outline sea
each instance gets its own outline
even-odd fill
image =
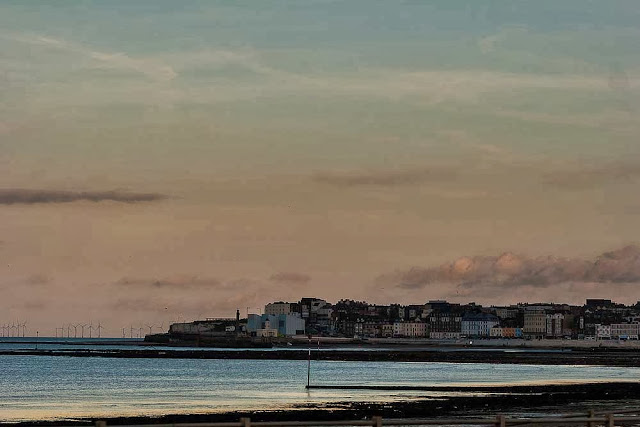
[[[168,359],[32,356],[18,354],[0,356],[0,422],[134,416],[156,416],[166,414],[226,412],[240,410],[292,409],[335,402],[374,402],[442,397],[441,392],[409,391],[307,389],[307,361],[291,360],[248,360]],[[426,386],[451,385],[504,385],[570,383],[601,381],[640,381],[640,368],[588,366],[521,365],[463,363],[311,361],[311,384],[325,385]],[[90,342],[49,339],[49,344],[39,343],[39,348],[45,347],[87,349],[99,344],[105,348],[126,348],[141,343],[133,341],[123,344],[121,340]],[[0,350],[34,349],[35,345],[31,339],[19,343],[13,338],[11,344],[0,340]]]

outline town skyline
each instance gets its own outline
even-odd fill
[[[228,345],[234,341],[241,342],[245,345],[262,343],[283,338],[296,340],[314,337],[360,339],[396,338],[451,340],[458,340],[462,338],[523,339],[623,339],[638,340],[640,336],[640,300],[633,305],[617,304],[609,299],[587,299],[582,306],[558,303],[522,303],[506,306],[485,306],[471,302],[464,304],[435,299],[419,304],[370,304],[365,301],[343,300],[333,303],[317,298],[305,297],[296,302],[286,302],[280,301],[268,303],[261,314],[248,314],[244,320],[237,309],[235,318],[211,318],[171,324],[167,333],[149,335],[145,340],[162,343],[172,339],[176,343],[204,343],[209,340],[208,345]]]
[[[584,304],[574,304],[558,301],[521,301],[510,304],[479,304],[474,301],[429,300],[423,303],[415,302],[405,304],[394,302],[371,303],[364,300],[340,299],[333,303],[321,298],[306,296],[295,302],[276,300],[266,303],[261,307],[245,307],[246,311],[237,308],[234,313],[237,319],[251,323],[251,319],[297,313],[305,320],[309,317],[301,308],[313,302],[321,303],[327,317],[331,317],[333,313],[338,313],[346,307],[354,309],[355,322],[365,323],[366,316],[359,318],[369,310],[380,321],[393,325],[394,322],[408,323],[417,322],[428,323],[431,306],[437,307],[436,312],[446,305],[445,313],[458,315],[461,321],[464,315],[472,315],[480,313],[494,313],[500,321],[507,317],[502,313],[518,311],[535,310],[543,306],[546,313],[572,312],[574,316],[577,309],[613,310],[619,314],[625,311],[633,316],[627,318],[627,323],[640,324],[640,300],[627,304],[604,298],[586,298]],[[47,334],[48,328],[37,332],[41,338],[143,338],[147,335],[162,333],[178,324],[196,324],[214,320],[234,322],[235,316],[199,315],[191,319],[178,317],[166,323],[143,322],[135,325],[131,324],[114,329],[97,321],[81,322],[73,322],[56,325],[54,334]],[[0,338],[35,338],[35,329],[27,329],[28,321],[13,320],[9,322],[0,322]],[[386,310],[386,314],[382,316],[380,310]],[[508,326],[513,328],[513,319]],[[519,327],[524,330],[524,324]]]
[[[543,303],[575,305],[585,298],[612,298],[622,304],[632,305],[640,300],[639,280],[640,276],[640,246],[629,245],[617,250],[604,252],[591,260],[559,257],[532,257],[506,252],[499,255],[465,256],[439,265],[423,267],[416,266],[379,275],[371,279],[365,293],[358,295],[349,292],[343,299],[338,295],[336,300],[370,301],[381,306],[391,301],[395,304],[413,304],[421,298],[425,300],[447,300],[453,303],[476,303],[490,306]],[[144,280],[124,277],[117,285],[124,286],[134,285],[140,287],[153,297],[153,292],[198,292],[191,297],[200,301],[197,310],[169,311],[175,304],[170,297],[144,303],[139,299],[129,302],[128,306],[148,306],[144,317],[138,317],[115,330],[107,327],[107,336],[119,338],[121,330],[127,330],[121,336],[142,337],[148,323],[164,325],[187,319],[195,320],[210,317],[233,317],[237,309],[247,314],[266,305],[268,299],[255,296],[253,300],[238,298],[244,305],[225,304],[223,309],[217,309],[214,298],[221,286],[232,298],[235,290],[256,283],[249,280],[226,282],[217,279],[182,276],[184,277]],[[285,284],[289,289],[280,300],[285,301],[295,296],[303,284],[313,285],[311,276],[296,272],[279,272],[272,275],[264,282]],[[74,337],[84,337],[84,333],[78,333],[77,328],[83,325],[88,327],[94,323],[109,324],[93,314],[88,321],[66,320],[58,321],[56,330],[66,328],[68,337],[74,327]],[[5,330],[12,326],[17,332],[21,321],[29,322],[29,331],[52,329],[31,322],[27,316],[19,315],[2,324]],[[46,285],[45,279],[33,278],[31,285],[36,288]],[[390,300],[386,287],[400,295],[396,300]],[[582,288],[586,294],[577,294],[568,299],[562,298]],[[433,292],[430,285],[444,286],[445,291]],[[508,290],[520,289],[519,297],[513,297]],[[211,294],[212,303],[200,297]],[[307,294],[321,294],[310,287]],[[118,305],[128,305],[120,300]]]

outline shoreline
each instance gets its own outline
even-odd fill
[[[443,351],[425,348],[418,350],[393,350],[359,351],[350,350],[312,351],[311,359],[315,361],[352,361],[375,362],[434,362],[549,365],[582,365],[624,367],[640,367],[640,352],[604,349],[585,351],[551,352],[509,352],[502,349],[491,349],[456,351]],[[230,350],[226,349],[216,350],[172,350],[168,348],[145,349],[108,350],[98,349],[76,350],[0,350],[0,356],[35,356],[80,357],[135,358],[207,359],[274,360],[308,360],[308,350]]]
[[[488,395],[476,396],[444,396],[440,398],[419,397],[415,400],[380,402],[328,402],[320,405],[310,404],[300,404],[287,408],[271,410],[243,410],[194,414],[168,414],[160,416],[107,417],[66,420],[38,421],[24,421],[11,424],[22,427],[28,425],[39,426],[88,425],[93,423],[98,419],[107,421],[108,425],[215,422],[226,422],[237,421],[242,417],[247,417],[254,421],[287,421],[306,420],[327,421],[348,419],[353,420],[381,416],[385,418],[421,418],[487,416],[497,413],[539,411],[544,407],[549,408],[546,412],[553,413],[576,412],[575,408],[588,408],[601,407],[607,409],[617,406],[628,407],[640,407],[640,382],[621,383],[617,382],[604,383],[492,387],[482,387]],[[450,387],[448,391],[470,390],[464,387]],[[573,411],[567,410],[567,406],[573,407]]]
[[[590,340],[544,339],[469,338],[449,339],[421,338],[352,338],[312,337],[313,346],[318,342],[324,348],[338,349],[343,348],[391,349],[462,348],[498,348],[515,350],[582,351],[602,350],[623,351],[640,351],[640,340]],[[65,346],[94,346],[98,347],[114,345],[132,347],[187,347],[241,349],[277,348],[308,348],[308,337],[293,337],[273,339],[269,341],[241,340],[230,338],[187,335],[172,338],[167,334],[154,334],[141,338],[95,338],[79,337],[75,338],[33,337],[0,337],[0,344],[58,345]]]

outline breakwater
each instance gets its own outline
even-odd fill
[[[500,349],[490,350],[441,351],[437,350],[422,349],[397,351],[393,350],[363,351],[336,350],[328,351],[312,351],[312,360],[332,361],[406,362],[441,362],[464,363],[519,364],[548,365],[586,365],[640,367],[640,352],[627,350],[593,349],[582,351],[542,352],[511,352]],[[246,359],[269,360],[305,360],[309,357],[307,350],[202,350],[183,350],[138,348],[134,349],[105,350],[97,349],[75,350],[0,350],[0,355],[58,356],[74,357],[142,358],[195,359]]]

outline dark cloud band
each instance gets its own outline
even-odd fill
[[[316,182],[342,187],[367,186],[386,186],[409,185],[435,181],[439,182],[455,178],[456,174],[455,168],[435,167],[428,168],[414,168],[383,170],[363,171],[339,174],[337,173],[316,173],[313,178]]]
[[[133,203],[157,201],[166,198],[164,195],[155,193],[135,193],[116,191],[108,191],[104,192],[88,191],[79,192],[50,190],[12,189],[0,189],[0,205],[27,204],[42,204],[69,203],[79,201],[89,201],[93,202],[110,201],[126,203]]]
[[[278,272],[280,273],[273,274],[270,278],[271,281],[282,283],[295,284],[306,284],[312,279],[309,275],[301,273],[293,272]]]

